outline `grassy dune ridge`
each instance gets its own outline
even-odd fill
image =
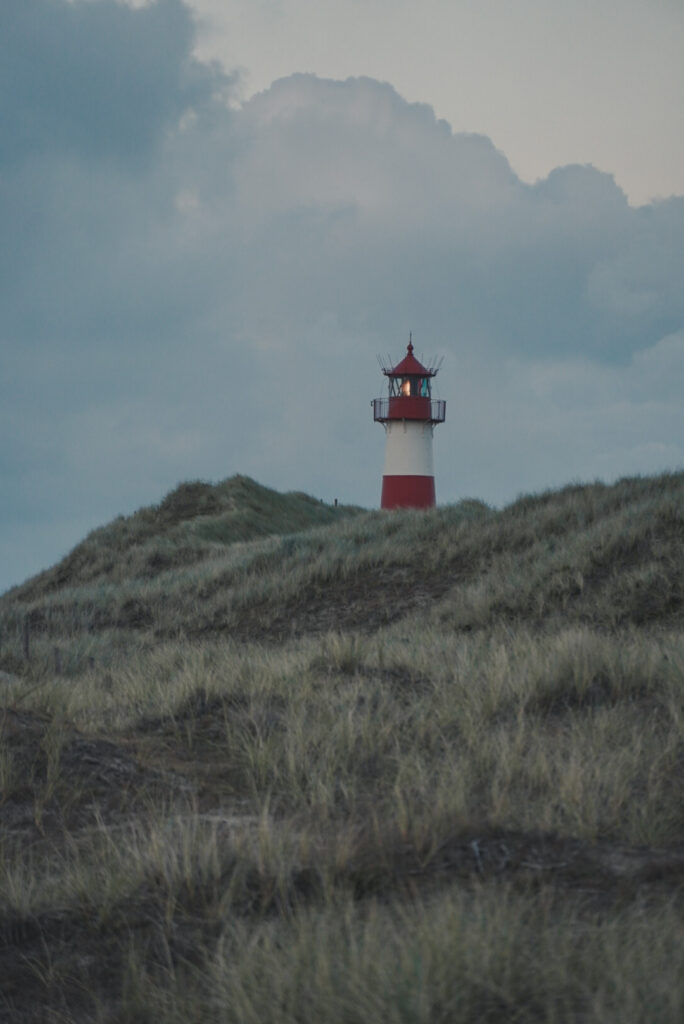
[[[301,495],[276,495],[241,477],[218,485],[184,484],[155,507],[96,531],[60,564],[0,598],[0,977],[0,1020],[54,1020],[383,1021],[680,1021],[684,1015],[684,473],[526,496],[499,512],[472,500],[426,512],[379,513],[327,506]]]

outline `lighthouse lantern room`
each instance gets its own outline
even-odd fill
[[[394,368],[382,365],[382,370],[388,381],[388,397],[372,400],[374,420],[383,424],[386,435],[385,461],[382,485],[381,508],[428,508],[435,506],[435,489],[432,446],[433,427],[445,419],[445,401],[432,399],[431,383],[440,366],[425,367],[414,356],[411,335],[405,356]]]

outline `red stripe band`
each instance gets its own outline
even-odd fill
[[[403,476],[392,475],[383,477],[381,504],[381,509],[408,508],[430,508],[436,506],[434,476]]]

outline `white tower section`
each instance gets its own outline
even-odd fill
[[[432,447],[433,423],[407,420],[387,420],[384,424],[386,436],[385,458],[383,476],[414,477],[434,477],[433,446]]]

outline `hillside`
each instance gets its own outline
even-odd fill
[[[131,516],[121,516],[108,525],[94,531],[59,563],[15,590],[12,596],[20,600],[32,600],[65,587],[95,582],[118,582],[130,578],[151,578],[166,570],[200,562],[235,542],[299,531],[315,525],[327,524],[361,510],[345,506],[333,507],[302,493],[281,494],[238,474],[216,485],[198,481],[180,484],[157,505],[141,509]]]
[[[326,506],[304,495],[278,495],[240,476],[219,485],[184,484],[156,506],[97,530],[58,565],[0,598],[0,786],[0,968],[0,1019],[118,1020],[307,1021],[679,1022],[684,1016],[684,473],[528,495],[499,512],[473,500],[424,512],[381,513]]]

